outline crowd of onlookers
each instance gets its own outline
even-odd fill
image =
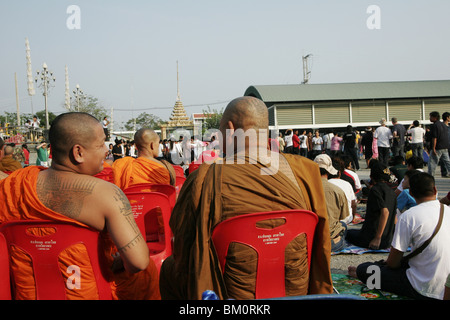
[[[284,137],[281,133],[277,142],[282,152],[298,154],[310,158],[319,164],[325,192],[331,232],[332,251],[337,252],[348,244],[370,249],[390,249],[390,253],[386,261],[363,264],[349,267],[349,274],[364,281],[368,280],[367,269],[374,266],[381,268],[382,289],[417,299],[440,298],[450,278],[447,266],[450,262],[450,254],[441,250],[449,232],[442,231],[429,250],[410,261],[405,262],[404,253],[410,250],[420,252],[426,250],[418,245],[426,242],[434,230],[437,235],[441,222],[436,226],[440,203],[445,205],[441,209],[447,211],[450,198],[447,194],[439,200],[434,179],[436,167],[440,165],[441,177],[447,177],[450,169],[450,146],[449,113],[444,113],[441,121],[439,112],[430,112],[431,125],[425,130],[416,119],[408,128],[398,122],[396,118],[392,118],[392,128],[388,128],[386,119],[379,120],[380,126],[373,130],[370,126],[360,133],[349,125],[345,133],[327,132],[321,136],[318,130],[306,133],[306,130],[286,130]],[[356,172],[359,168],[359,161],[364,159],[370,172],[370,179],[361,183]],[[355,211],[357,201],[366,203],[363,218]],[[360,229],[346,229],[349,223],[363,223]],[[343,194],[347,200],[347,206],[338,203]],[[428,165],[428,173],[424,172],[424,165]],[[353,180],[353,191],[348,185]],[[341,189],[330,186],[330,182]]]

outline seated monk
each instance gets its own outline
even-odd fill
[[[166,160],[157,160],[159,152],[159,143],[160,139],[157,133],[150,129],[142,128],[135,133],[134,138],[135,143],[138,154],[138,158],[126,157],[117,160],[112,164],[114,179],[114,183],[123,190],[130,186],[143,183],[162,184],[168,184],[175,185],[175,172],[172,166]]]
[[[0,171],[7,172],[12,172],[18,169],[21,169],[22,167],[21,163],[13,158],[14,149],[11,145],[6,145],[4,148],[4,153],[3,157],[0,158]]]
[[[158,284],[158,272],[155,265],[149,256],[148,248],[135,222],[130,204],[120,188],[113,184],[93,177],[103,169],[102,163],[107,151],[104,132],[101,123],[89,114],[72,112],[59,115],[52,123],[49,133],[49,138],[52,148],[53,160],[50,168],[31,166],[14,172],[0,182],[0,198],[3,208],[0,212],[0,222],[15,220],[49,220],[69,222],[98,230],[103,240],[103,250],[110,267],[109,278],[115,299],[160,299]],[[12,278],[16,289],[14,293],[14,299],[35,299],[34,278],[30,258],[18,248],[11,253]],[[98,300],[95,281],[88,267],[83,269],[81,289],[76,290],[66,289],[68,299]],[[59,264],[66,265],[89,266],[90,262],[83,245],[79,244],[67,249],[59,255]],[[62,274],[66,279],[68,275]]]
[[[255,292],[257,257],[256,251],[247,246],[235,243],[229,250],[224,274],[223,276],[210,239],[214,227],[222,221],[234,216],[258,212],[295,209],[306,209],[316,213],[319,219],[315,234],[309,271],[305,235],[298,236],[286,247],[285,271],[286,295],[330,294],[333,288],[330,269],[331,245],[327,209],[318,165],[307,158],[291,154],[280,154],[268,150],[268,134],[260,136],[259,130],[268,132],[268,109],[262,100],[250,97],[242,97],[230,102],[223,114],[220,125],[223,141],[224,158],[211,164],[205,163],[189,175],[180,194],[171,216],[170,224],[174,237],[174,254],[164,261],[160,273],[160,289],[162,299],[200,299],[204,290],[214,290],[221,299],[255,299]],[[243,140],[238,138],[238,143],[234,144],[235,137],[239,132],[249,136],[253,133],[256,138]],[[274,222],[272,226],[280,225],[280,221],[269,221],[266,225]],[[258,155],[248,151],[258,149]],[[268,164],[267,158],[276,160]],[[239,140],[246,142],[239,145]]]
[[[0,158],[1,160],[3,156],[4,142],[2,138],[0,138]],[[8,174],[3,172],[4,171],[0,171],[0,180],[4,179],[4,178],[8,177]]]

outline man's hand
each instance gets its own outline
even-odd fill
[[[369,248],[372,249],[376,250],[379,249],[381,241],[381,236],[380,238],[376,237],[369,243]]]

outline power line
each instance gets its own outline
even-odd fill
[[[209,103],[198,104],[184,105],[185,108],[195,107],[202,106],[216,105],[219,104],[227,103],[231,100],[226,100],[228,101],[224,101]],[[152,107],[142,108],[138,109],[134,108],[133,111],[137,111],[156,110],[162,110],[171,109],[174,107],[172,106],[168,107]],[[130,111],[130,109],[126,109],[114,108],[114,111]]]

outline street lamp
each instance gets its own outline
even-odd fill
[[[80,109],[80,99],[84,99],[85,97],[84,93],[80,88],[79,84],[77,84],[76,87],[77,88],[73,90],[73,95],[74,93],[77,103],[77,110],[79,113]]]
[[[40,79],[42,83],[38,86],[42,88],[45,101],[45,109],[46,127],[47,131],[49,128],[48,107],[48,102],[47,95],[48,97],[48,92],[50,88],[56,80],[54,76],[53,77],[53,72],[49,71],[47,66],[45,62],[43,64],[43,70],[39,71],[37,71],[37,75],[35,79],[36,84]]]

